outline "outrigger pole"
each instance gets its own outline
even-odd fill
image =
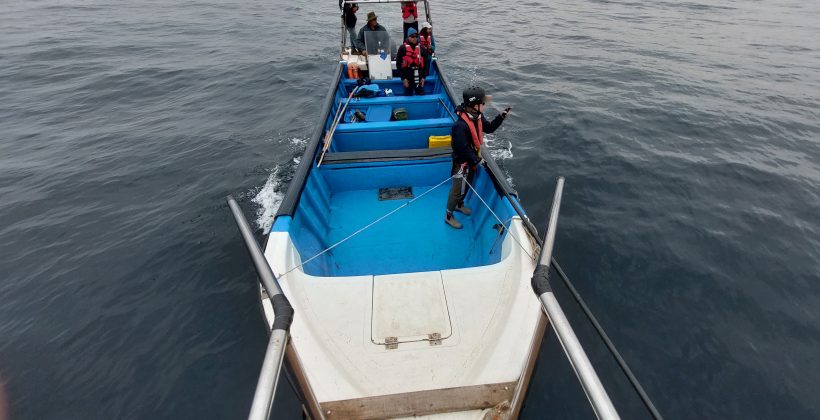
[[[607,420],[620,418],[568,321],[552,291],[549,281],[550,266],[564,181],[564,177],[559,177],[557,183],[544,241],[540,251],[539,264],[534,271],[532,279],[532,287],[539,299],[574,370],[598,418]]]
[[[248,420],[268,420],[280,373],[294,311],[279,284],[253,235],[252,231],[239,206],[230,194],[226,199],[256,269],[257,273],[264,288],[271,301],[274,313],[274,320],[271,330],[269,343],[266,351]]]

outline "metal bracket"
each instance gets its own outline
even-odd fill
[[[390,350],[399,348],[398,347],[398,337],[386,337],[385,339],[385,343],[386,349]]]
[[[430,345],[433,346],[440,345],[442,344],[441,335],[440,333],[430,333],[432,334],[428,334],[428,340]]]

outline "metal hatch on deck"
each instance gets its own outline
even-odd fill
[[[400,343],[418,341],[427,341],[432,345],[437,345],[452,335],[451,322],[441,275],[439,271],[419,273],[408,273],[374,276],[372,286],[371,341],[375,344],[384,345],[389,349],[396,349]]]

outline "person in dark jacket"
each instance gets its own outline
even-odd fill
[[[365,32],[376,31],[386,31],[386,28],[379,24],[377,20],[377,15],[372,11],[367,13],[367,24],[360,29],[355,45],[358,49],[362,51],[366,51],[365,38]]]
[[[403,83],[405,96],[420,95],[424,95],[424,79],[426,75],[426,69],[421,47],[418,42],[418,34],[413,28],[409,28],[406,42],[399,47],[396,56],[396,65]]]
[[[356,13],[359,9],[357,4],[353,3],[354,4],[343,4],[343,16],[345,27],[349,35],[351,45],[352,49],[356,50],[356,36],[355,27],[357,22],[357,18]]]
[[[478,165],[483,163],[480,152],[483,141],[483,132],[492,133],[500,126],[510,111],[509,107],[491,121],[487,120],[483,114],[488,97],[482,88],[475,86],[470,86],[463,91],[463,102],[457,109],[458,119],[453,126],[451,136],[451,143],[453,160],[451,174],[453,178],[453,183],[448,196],[445,223],[456,229],[461,229],[462,225],[453,215],[454,211],[468,216],[472,211],[464,205],[464,200],[467,190],[467,183],[472,184]]]

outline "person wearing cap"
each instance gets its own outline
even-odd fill
[[[435,42],[432,35],[432,25],[428,22],[422,22],[422,27],[419,33],[419,44],[422,50],[422,56],[425,62],[425,67],[429,73],[430,64],[432,56],[435,51]]]
[[[412,28],[418,31],[418,13],[417,8],[416,1],[404,1],[401,5],[403,24],[403,32],[405,39],[408,35],[408,29]]]
[[[420,95],[424,95],[424,79],[426,75],[426,71],[425,62],[422,55],[422,50],[418,43],[418,34],[414,28],[408,28],[408,35],[404,44],[399,47],[396,56],[396,65],[399,70],[400,75],[404,88],[404,92],[405,96]]]
[[[343,12],[342,17],[344,20],[345,29],[346,29],[349,35],[351,46],[354,49],[356,49],[356,36],[355,27],[357,22],[357,18],[356,13],[358,10],[358,5],[355,3],[349,4],[344,2],[343,7]]]
[[[482,88],[475,86],[470,86],[463,91],[463,103],[455,109],[459,117],[452,128],[451,137],[451,143],[453,160],[451,174],[453,178],[453,183],[448,196],[445,223],[456,229],[461,229],[462,225],[454,216],[454,212],[459,212],[465,215],[470,215],[471,210],[463,204],[468,188],[466,183],[472,184],[478,165],[484,162],[481,156],[481,147],[483,143],[483,132],[492,133],[499,127],[507,116],[511,109],[507,108],[490,122],[483,115],[485,104],[491,99]]]
[[[356,46],[359,50],[366,51],[365,38],[365,32],[386,31],[386,28],[381,25],[377,23],[377,16],[374,11],[370,11],[367,15],[367,24],[360,29],[356,42]]]

